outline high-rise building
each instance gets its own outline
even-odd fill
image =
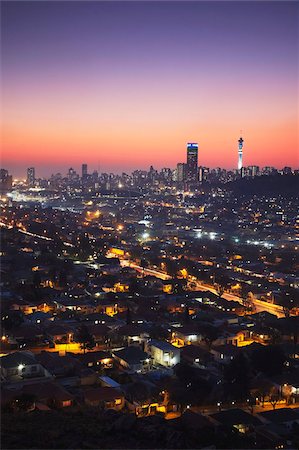
[[[85,179],[87,176],[88,171],[87,166],[87,164],[82,164],[82,179]]]
[[[244,141],[242,137],[240,137],[238,141],[238,169],[240,172],[243,166],[243,143]]]
[[[254,177],[259,175],[260,172],[259,167],[260,166],[253,165],[252,166],[248,166],[248,174],[250,177]]]
[[[199,168],[199,182],[201,183],[206,180],[209,173],[209,168],[201,166]]]
[[[177,167],[176,181],[180,183],[185,181],[186,180],[187,164],[183,163],[179,163],[178,162]]]
[[[189,182],[194,182],[198,181],[198,144],[196,143],[188,143],[187,146],[187,178]]]
[[[12,175],[9,175],[9,172],[5,169],[0,169],[0,191],[1,193],[5,193],[11,191],[12,187]]]
[[[27,169],[27,185],[32,186],[36,185],[35,184],[35,168],[33,167],[31,167]]]

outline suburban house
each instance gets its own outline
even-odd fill
[[[18,351],[1,357],[1,377],[3,381],[21,381],[25,379],[35,378],[42,377],[51,377],[50,373],[37,361],[32,353],[28,351]]]
[[[167,367],[172,367],[180,362],[180,349],[165,341],[151,340],[147,343],[147,348],[153,360],[153,365],[161,365]]]
[[[239,353],[239,349],[237,346],[227,344],[227,345],[212,346],[210,353],[214,356],[215,361],[222,364],[227,364]]]
[[[189,325],[181,327],[175,328],[173,332],[172,333],[172,342],[176,344],[179,347],[192,344],[193,343],[199,343],[202,339],[202,335],[196,330],[195,330],[193,326],[187,326]]]
[[[115,352],[114,351],[112,355],[117,363],[126,370],[136,372],[147,372],[151,366],[151,362],[150,355],[139,348],[135,346],[129,346],[125,348]]]
[[[113,409],[119,412],[124,406],[125,402],[123,393],[119,389],[111,387],[94,387],[96,388],[87,389],[84,393],[84,401],[86,405],[100,407],[104,409]]]
[[[250,432],[254,431],[255,427],[260,426],[262,423],[258,418],[248,413],[241,409],[236,408],[228,410],[222,411],[210,415],[210,417],[217,426],[223,426],[231,428],[236,430],[241,433],[246,434],[250,433]]]

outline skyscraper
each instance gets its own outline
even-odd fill
[[[8,171],[5,169],[0,169],[0,193],[5,193],[11,191],[12,187],[12,175],[9,175]]]
[[[181,183],[181,182],[185,181],[186,177],[186,169],[187,165],[184,163],[178,163],[177,165],[177,169],[176,178],[177,182]]]
[[[196,143],[188,143],[187,146],[187,178],[189,182],[194,182],[198,181],[198,144]]]
[[[242,162],[243,156],[243,143],[244,141],[242,137],[240,137],[238,141],[238,170],[241,171],[243,166],[243,160]]]
[[[87,174],[87,164],[82,164],[82,179],[86,178]]]
[[[35,184],[35,168],[33,167],[31,167],[27,169],[27,184],[30,186],[34,186]]]

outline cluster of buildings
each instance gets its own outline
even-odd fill
[[[277,174],[288,175],[298,173],[290,167],[285,167],[281,170],[268,166],[261,168],[255,165],[245,167],[243,164],[243,149],[244,141],[241,136],[238,141],[238,155],[237,168],[233,170],[227,170],[220,168],[212,169],[199,165],[198,148],[198,143],[187,143],[186,162],[182,163],[178,163],[176,169],[164,168],[159,172],[151,166],[149,171],[141,170],[134,170],[131,175],[124,173],[119,175],[104,173],[100,173],[96,170],[88,174],[88,165],[83,163],[81,169],[81,174],[70,168],[66,176],[59,173],[53,175],[48,179],[36,177],[36,171],[34,166],[27,169],[27,176],[25,180],[13,180],[6,169],[1,169],[0,180],[0,193],[4,194],[11,191],[13,186],[18,189],[35,188],[57,191],[65,190],[69,192],[87,192],[98,191],[102,189],[111,190],[138,189],[136,190],[154,188],[162,189],[166,187],[176,187],[185,191],[197,191],[201,189],[203,184],[225,183],[233,181],[239,178],[253,178],[263,175],[273,175]]]
[[[28,169],[26,182],[14,183],[6,170],[1,171],[1,230],[3,244],[0,253],[1,277],[1,400],[3,412],[16,415],[21,411],[113,411],[126,417],[142,418],[152,416],[169,419],[174,428],[186,424],[199,432],[207,429],[216,434],[228,429],[248,438],[253,448],[291,448],[296,441],[299,395],[299,363],[298,332],[299,328],[298,227],[297,221],[298,201],[291,183],[299,175],[285,167],[281,173],[266,167],[261,172],[274,177],[255,177],[261,173],[258,167],[236,169],[235,173],[198,167],[198,144],[189,143],[186,163],[179,164],[175,172],[169,169],[142,171],[119,175],[89,173],[87,165],[83,164],[81,174],[70,168],[66,177],[56,175],[47,180],[37,179],[34,166]],[[242,163],[243,139],[239,139],[239,167]]]

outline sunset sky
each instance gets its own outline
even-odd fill
[[[23,176],[27,166],[36,166],[38,177],[56,172],[64,172],[71,166],[78,169],[83,161],[88,163],[90,169],[119,172],[147,168],[175,167],[177,162],[185,162],[186,142],[199,142],[199,164],[210,167],[237,168],[237,141],[242,129],[244,141],[244,165],[266,165],[298,167],[298,19],[298,2],[245,2],[241,1],[199,2],[107,2],[15,1],[2,3],[2,167],[9,169],[16,176]]]

